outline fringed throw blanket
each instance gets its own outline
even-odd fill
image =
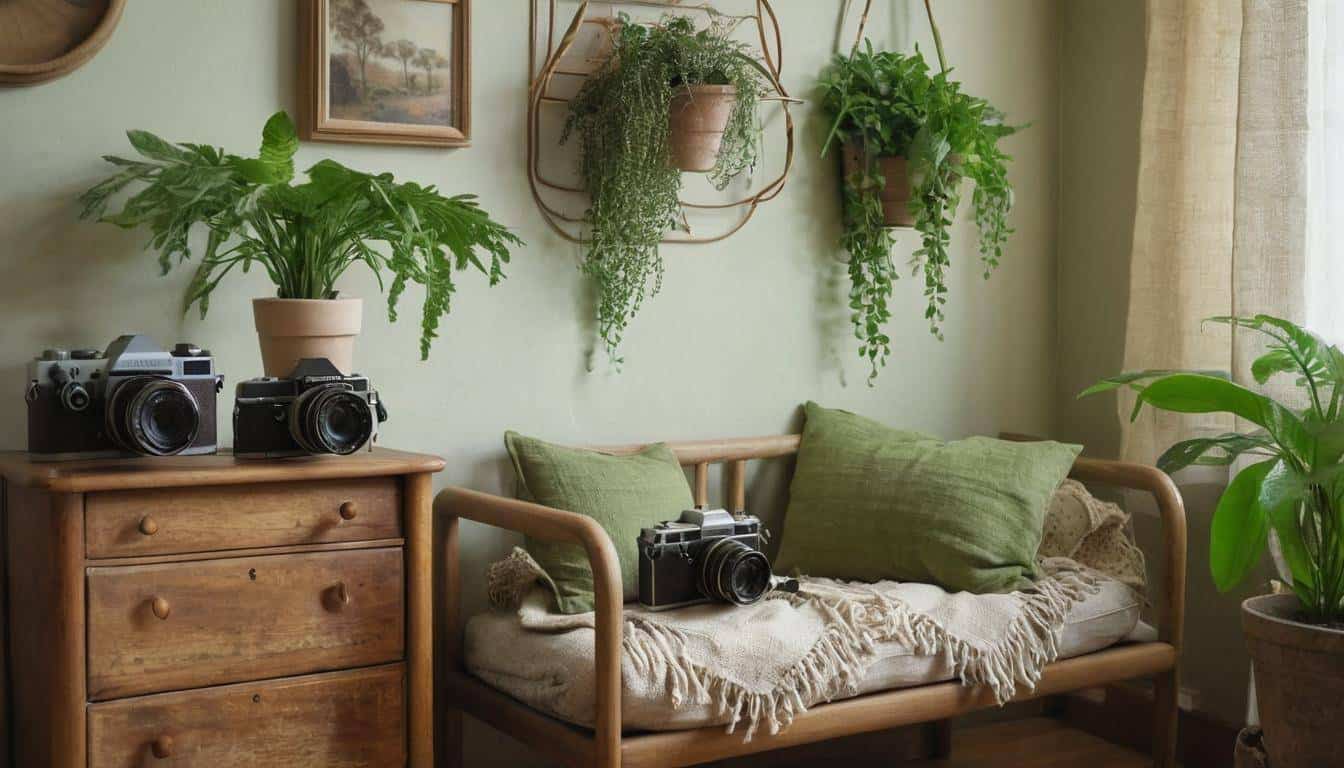
[[[660,683],[673,709],[691,702],[711,705],[732,732],[741,725],[748,740],[762,727],[775,734],[812,704],[858,694],[860,681],[874,660],[877,644],[899,643],[920,656],[941,658],[963,684],[987,686],[1001,704],[1037,683],[1044,667],[1058,657],[1060,634],[1070,610],[1109,578],[1141,593],[1144,583],[1142,555],[1125,532],[1128,516],[1115,505],[1096,500],[1079,484],[1069,479],[1056,493],[1049,510],[1039,562],[1041,577],[1030,591],[1005,594],[948,593],[932,585],[889,582],[863,584],[805,577],[797,594],[776,593],[756,605],[741,607],[707,604],[666,612],[650,612],[636,605],[624,606],[624,654],[640,676]],[[531,632],[556,633],[595,626],[594,613],[567,615],[551,612],[552,591],[537,584],[547,576],[524,550],[516,548],[510,556],[492,566],[488,575],[489,598],[495,607],[516,609],[519,626]]]
[[[811,704],[854,695],[878,643],[898,641],[922,655],[942,656],[966,685],[987,685],[1001,703],[1013,697],[1019,686],[1034,687],[1044,666],[1056,658],[1059,632],[1071,607],[1094,589],[1095,578],[1070,560],[1050,559],[1041,563],[1046,574],[1032,591],[1000,595],[949,594],[931,585],[888,582],[857,584],[805,577],[797,594],[778,594],[752,606],[736,607],[708,604],[667,612],[650,612],[636,605],[625,606],[624,651],[637,669],[662,679],[673,708],[689,701],[708,703],[728,719],[728,732],[744,725],[747,740],[762,726],[773,735]],[[516,606],[522,627],[536,632],[557,632],[594,625],[594,613],[563,615],[550,612],[550,593],[536,586],[539,570],[523,550],[490,569],[491,599],[498,607]]]

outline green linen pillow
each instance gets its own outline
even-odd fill
[[[1082,447],[1051,442],[1019,443],[978,437],[948,443],[914,432],[897,430],[842,410],[826,409],[810,401],[805,407],[806,421],[791,486],[777,567],[780,572],[800,571],[809,575],[870,582],[887,579],[933,583],[952,591],[1005,592],[1029,587],[1035,575],[1035,556],[1042,538],[1044,517],[1054,489],[1064,480]]]
[[[676,517],[694,504],[684,473],[671,450],[663,443],[648,446],[637,454],[619,456],[555,445],[510,431],[505,433],[505,444],[512,459],[522,497],[543,505],[586,515],[596,520],[611,538],[619,560],[625,600],[637,597],[638,560],[636,540],[642,528]],[[581,613],[594,609],[593,576],[584,551],[577,545],[528,539],[524,547],[548,575],[561,613]]]

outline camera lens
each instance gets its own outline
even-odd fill
[[[182,452],[196,439],[200,424],[200,415],[196,400],[182,383],[168,379],[150,376],[131,377],[115,390],[108,404],[107,425],[109,435],[114,443],[125,450],[156,456],[172,455]]]
[[[699,585],[702,593],[709,598],[741,605],[747,605],[759,601],[768,591],[771,575],[770,565],[764,554],[736,540],[725,538],[714,543],[701,559],[699,570]]]
[[[373,430],[373,413],[366,399],[355,392],[346,384],[325,384],[305,391],[297,397],[290,411],[290,432],[296,443],[308,453],[347,455],[359,450],[371,438]]]

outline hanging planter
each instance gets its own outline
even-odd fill
[[[846,141],[842,147],[842,171],[845,179],[853,177],[864,179],[875,185],[875,192],[881,205],[883,227],[914,227],[915,218],[910,206],[913,195],[908,159],[902,155],[878,155],[865,151],[858,141]],[[875,181],[879,178],[883,181],[879,186]]]
[[[625,330],[647,295],[657,294],[664,268],[659,246],[666,233],[684,220],[679,198],[682,170],[706,173],[718,190],[755,164],[760,146],[755,112],[765,91],[764,70],[748,53],[746,46],[730,39],[732,24],[721,18],[699,31],[688,17],[666,17],[652,27],[635,23],[622,13],[613,31],[611,52],[570,102],[562,142],[576,135],[580,142],[580,175],[591,202],[584,216],[585,233],[583,270],[597,286],[596,327],[612,362],[620,364],[618,349]]]
[[[684,172],[711,172],[716,166],[729,120],[737,103],[735,85],[700,84],[680,87],[675,91],[669,104],[669,136],[668,141],[673,166]]]
[[[960,82],[950,79],[939,33],[928,0],[924,1],[938,52],[939,70],[933,73],[918,49],[913,55],[874,51],[871,44],[856,43],[848,56],[837,55],[821,78],[822,104],[833,120],[822,153],[839,143],[843,168],[844,224],[840,242],[850,256],[852,322],[860,344],[859,355],[871,365],[869,384],[873,384],[891,349],[884,327],[891,316],[887,306],[897,274],[891,259],[892,227],[914,227],[922,242],[911,258],[915,273],[924,275],[925,313],[932,334],[940,339],[948,288],[950,228],[961,199],[960,188],[966,178],[975,183],[971,204],[979,233],[979,250],[986,279],[997,265],[1011,230],[1006,219],[1012,204],[1012,191],[1006,177],[1009,158],[997,147],[999,140],[1020,129],[1004,123],[1003,114],[985,100],[962,93]]]

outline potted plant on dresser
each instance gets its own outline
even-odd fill
[[[580,175],[591,202],[585,214],[586,233],[583,272],[597,283],[597,329],[613,362],[619,363],[618,349],[625,329],[648,293],[656,293],[664,270],[659,246],[668,229],[683,225],[679,200],[682,172],[704,172],[718,190],[755,164],[759,149],[756,109],[765,90],[761,64],[749,56],[745,45],[731,40],[732,25],[720,18],[699,31],[688,17],[668,17],[649,27],[622,15],[612,29],[612,50],[572,99],[561,142],[577,134],[580,145]]]
[[[189,238],[193,224],[204,224],[207,232],[199,263],[184,300],[184,310],[195,304],[205,316],[213,290],[232,270],[260,265],[276,286],[276,296],[254,299],[254,316],[266,375],[285,376],[301,357],[327,357],[344,373],[351,372],[354,340],[361,328],[362,299],[340,297],[334,283],[349,267],[362,263],[374,271],[382,288],[385,272],[392,279],[386,288],[389,318],[395,322],[397,302],[409,283],[424,285],[426,296],[421,321],[420,352],[424,360],[456,288],[453,273],[471,266],[485,274],[491,286],[501,281],[510,248],[523,243],[478,206],[472,195],[443,196],[433,186],[396,182],[390,174],[367,174],[324,159],[307,170],[308,181],[295,185],[293,157],[299,143],[289,115],[279,111],[266,122],[258,157],[240,157],[203,144],[173,144],[145,131],[128,131],[128,139],[142,158],[105,157],[121,170],[81,195],[82,215],[130,228],[146,225],[152,233],[148,246],[157,251],[162,272],[193,256]],[[116,213],[106,214],[111,197],[129,186],[141,186]]]
[[[892,227],[912,227],[919,232],[921,244],[912,256],[912,268],[924,276],[925,312],[932,333],[940,339],[947,293],[946,271],[949,266],[950,227],[961,201],[960,187],[966,178],[974,182],[972,206],[979,233],[979,250],[986,279],[998,264],[1011,229],[1006,219],[1014,201],[1006,170],[1011,159],[999,149],[998,142],[1021,128],[1004,124],[1004,116],[987,101],[962,92],[960,83],[950,78],[940,34],[926,2],[938,55],[939,71],[932,72],[918,48],[913,55],[873,50],[871,43],[855,44],[849,56],[837,55],[820,80],[821,104],[832,120],[821,154],[840,149],[845,220],[840,242],[849,255],[851,321],[860,344],[859,356],[869,362],[871,386],[891,349],[884,327],[890,316],[888,305],[897,271],[891,259]]]
[[[1177,413],[1228,413],[1257,427],[1254,431],[1195,438],[1176,443],[1159,458],[1158,466],[1170,473],[1193,464],[1226,466],[1243,456],[1250,462],[1234,476],[1218,502],[1211,527],[1210,562],[1213,578],[1220,591],[1235,586],[1261,558],[1273,531],[1281,557],[1281,571],[1292,594],[1273,594],[1250,598],[1242,604],[1243,627],[1254,665],[1255,687],[1269,764],[1275,768],[1344,765],[1344,745],[1339,729],[1344,720],[1344,353],[1301,327],[1279,318],[1259,315],[1252,317],[1215,317],[1211,321],[1265,334],[1269,340],[1266,353],[1252,363],[1251,372],[1260,385],[1281,374],[1295,379],[1304,407],[1292,407],[1217,376],[1204,373],[1157,370],[1127,373],[1099,382],[1082,395],[1126,387],[1136,390],[1135,417],[1144,404]]]

